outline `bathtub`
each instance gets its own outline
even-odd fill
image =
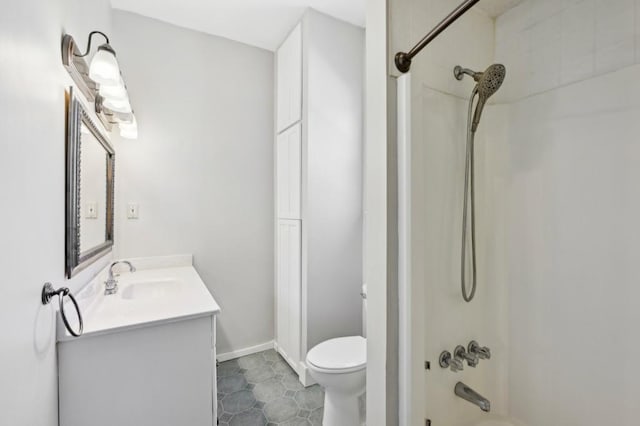
[[[469,426],[527,426],[522,422],[514,418],[495,415],[486,415],[488,416],[483,416],[482,420],[473,423]]]

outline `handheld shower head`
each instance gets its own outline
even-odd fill
[[[456,79],[461,80],[464,74],[472,76],[477,83],[476,88],[479,97],[472,122],[471,130],[475,132],[478,126],[485,103],[501,86],[506,75],[506,69],[504,65],[500,64],[492,64],[483,72],[477,72],[457,66],[453,69]]]
[[[506,75],[506,69],[504,65],[500,64],[491,65],[476,79],[479,98],[474,115],[472,126],[472,131],[475,132],[478,126],[484,106],[489,97],[496,93],[501,86]]]

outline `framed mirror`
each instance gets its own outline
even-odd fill
[[[70,87],[67,97],[66,167],[66,276],[70,278],[110,251],[113,245],[114,213],[114,179],[115,153],[105,134],[92,119],[80,100]]]

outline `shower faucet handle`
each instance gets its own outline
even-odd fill
[[[473,340],[469,343],[468,348],[468,352],[476,355],[478,358],[483,359],[490,359],[491,357],[491,353],[490,348],[486,347],[482,347],[475,341]]]
[[[466,360],[469,366],[474,368],[478,365],[479,361],[479,356],[476,354],[471,352],[467,352],[462,345],[458,345],[454,351],[454,358],[462,360]]]
[[[457,357],[452,356],[450,352],[445,350],[440,354],[439,361],[439,365],[443,368],[448,368],[454,372],[462,371],[464,367],[463,360]]]

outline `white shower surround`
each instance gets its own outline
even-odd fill
[[[478,408],[452,396],[447,382],[460,379],[491,400],[492,411],[515,416],[529,425],[635,424],[633,402],[640,397],[631,385],[639,379],[632,369],[613,370],[597,367],[614,347],[618,365],[633,365],[632,355],[640,348],[631,338],[633,327],[640,319],[632,301],[638,299],[638,272],[634,272],[640,252],[633,242],[640,240],[640,233],[632,225],[640,210],[632,185],[640,176],[634,164],[640,150],[634,142],[639,132],[640,106],[637,79],[640,56],[640,0],[561,2],[528,0],[498,17],[488,51],[466,51],[484,41],[477,13],[463,18],[418,58],[412,72],[413,226],[413,325],[414,372],[422,368],[423,359],[432,360],[432,370],[414,381],[413,422],[428,416],[435,423],[457,426],[472,424],[485,417]],[[507,80],[483,115],[476,144],[478,189],[479,298],[465,307],[459,293],[459,248],[450,246],[459,240],[463,150],[466,104],[471,86],[454,81],[450,69],[457,63],[482,70],[493,61],[507,65]],[[475,370],[456,374],[434,367],[435,345],[446,350],[461,327],[468,334],[484,334],[495,355]],[[442,1],[429,1],[426,7],[407,1],[395,6],[402,11],[392,25],[392,51],[403,48],[430,24],[426,14],[437,15],[445,7]],[[396,26],[404,19],[412,23],[409,36]]]

